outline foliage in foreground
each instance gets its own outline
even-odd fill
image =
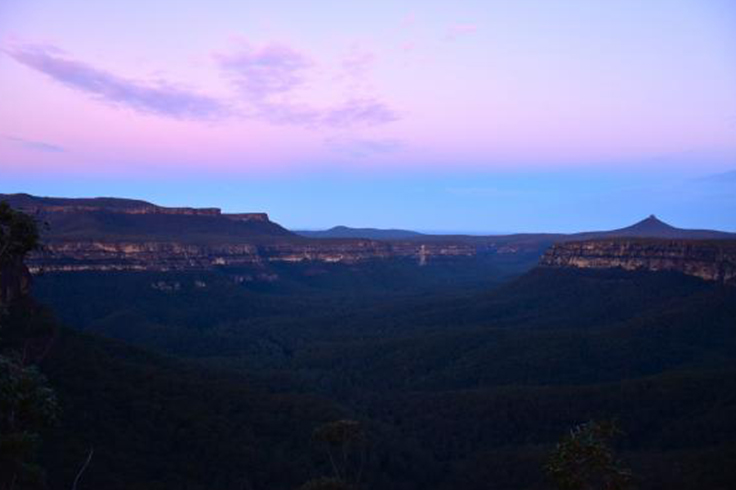
[[[46,379],[31,362],[35,360],[31,348],[24,348],[22,355],[14,350],[7,339],[0,338],[0,489],[21,489],[44,488],[44,472],[37,460],[42,430],[52,425],[57,420],[58,404],[54,391],[49,387]],[[18,279],[3,268],[21,265],[26,254],[38,247],[39,234],[36,222],[32,217],[12,209],[5,203],[0,203],[0,288],[3,280],[13,281]],[[17,341],[30,331],[26,322],[22,322],[22,328],[17,331],[8,331],[6,327],[11,314],[7,304],[3,304],[0,296],[0,334]],[[32,346],[26,342],[25,347]]]
[[[545,468],[560,490],[586,490],[590,489],[605,490],[622,490],[628,487],[632,480],[631,471],[615,456],[611,443],[613,439],[621,433],[615,422],[609,421],[596,422],[591,421],[574,427],[562,440],[556,447]]]

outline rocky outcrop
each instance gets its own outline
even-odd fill
[[[112,212],[135,215],[144,214],[182,215],[187,216],[218,216],[222,214],[220,208],[195,208],[163,207],[152,205],[119,209],[110,208],[105,206],[87,206],[74,205],[70,206],[45,206],[31,207],[23,210],[32,213],[73,213],[96,212]]]
[[[653,239],[605,239],[562,243],[554,245],[543,256],[540,265],[550,267],[597,269],[610,268],[619,268],[632,271],[636,270],[659,271],[677,271],[687,275],[699,277],[705,280],[732,283],[736,282],[736,240],[675,240]]]
[[[237,213],[233,214],[223,214],[223,216],[233,221],[248,222],[268,222],[270,221],[267,213]]]
[[[134,242],[64,241],[47,243],[42,252],[32,254],[28,260],[31,272],[46,271],[50,272],[67,271],[138,271],[205,270],[220,265],[242,266],[255,264],[261,261],[257,248],[250,244],[208,246],[170,242]]]

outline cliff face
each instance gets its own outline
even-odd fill
[[[138,200],[111,198],[75,199],[37,197],[24,194],[0,195],[15,208],[35,214],[50,226],[43,237],[44,247],[43,252],[32,254],[27,261],[32,272],[115,271],[168,271],[205,270],[217,267],[245,267],[266,270],[269,264],[309,262],[354,264],[375,260],[410,260],[421,266],[438,261],[466,260],[485,255],[522,253],[532,265],[551,241],[546,237],[531,240],[527,237],[435,237],[419,235],[385,240],[352,237],[348,238],[314,239],[299,236],[270,221],[267,213],[249,213],[227,214],[216,208],[169,208]]]
[[[668,240],[646,239],[608,239],[556,244],[546,252],[541,261],[540,265],[549,267],[586,268],[598,269],[603,268],[621,268],[626,270],[675,271],[707,280],[731,283],[736,283],[736,240]]]
[[[463,259],[485,254],[518,253],[518,249],[493,244],[453,243],[390,242],[370,240],[304,240],[300,241],[275,241],[268,243],[225,243],[206,245],[191,243],[143,241],[50,241],[41,253],[33,254],[28,261],[32,272],[80,271],[129,270],[165,271],[182,270],[205,270],[223,266],[239,267],[264,266],[270,263],[322,262],[352,264],[374,260],[393,259],[406,259],[415,261],[419,265],[426,265],[429,261]]]

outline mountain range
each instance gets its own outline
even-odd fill
[[[434,235],[399,229],[355,228],[341,225],[322,231],[290,231],[269,220],[267,213],[224,213],[218,208],[175,208],[159,206],[146,201],[118,198],[61,198],[32,196],[28,194],[0,194],[0,201],[8,202],[12,207],[37,215],[49,221],[51,228],[49,236],[54,239],[113,237],[138,237],[142,235],[149,239],[172,237],[182,241],[195,237],[213,240],[251,240],[299,238],[393,240],[508,240],[518,237],[533,237],[577,240],[610,237],[639,237],[685,239],[736,239],[736,233],[708,230],[694,230],[677,228],[661,221],[653,215],[631,226],[613,230],[567,234],[551,233],[492,235],[481,236],[448,234]]]
[[[340,226],[321,232],[293,232],[271,221],[266,213],[224,213],[218,208],[162,207],[145,201],[114,198],[77,199],[38,197],[25,194],[0,195],[0,200],[34,215],[47,224],[44,234],[44,250],[28,259],[32,271],[132,271],[207,270],[224,267],[241,269],[243,280],[259,282],[276,280],[290,275],[297,263],[309,274],[324,273],[336,264],[369,267],[377,261],[394,264],[415,281],[427,283],[427,272],[418,270],[430,266],[434,278],[445,277],[453,282],[460,278],[468,284],[517,275],[533,268],[554,244],[608,240],[617,240],[620,249],[624,240],[640,239],[721,241],[736,238],[736,234],[710,230],[690,230],[673,227],[651,216],[631,226],[615,230],[571,234],[545,233],[478,236],[464,235],[431,235],[402,230],[359,229]],[[693,246],[638,246],[638,259],[624,263],[627,267],[688,271],[704,278],[729,278],[731,265],[733,255],[730,248],[710,244],[707,252],[692,253]],[[568,259],[547,260],[547,265],[586,267],[621,267],[623,263],[607,258],[615,247],[603,245],[594,248],[554,249]],[[717,262],[702,259],[713,252],[724,258]]]

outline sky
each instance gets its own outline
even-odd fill
[[[208,0],[0,0],[0,193],[19,192],[56,196],[116,196],[146,199],[163,205],[220,207],[229,212],[263,211],[290,228],[317,229],[340,224],[453,232],[573,231],[622,227],[652,214],[679,226],[736,230],[736,3],[731,0],[415,0],[373,0],[369,2]]]

